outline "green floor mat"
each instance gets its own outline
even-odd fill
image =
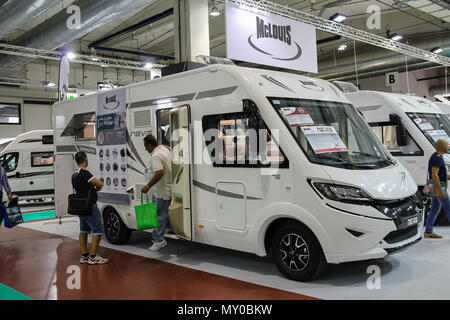
[[[44,219],[48,219],[55,218],[55,212],[54,210],[50,210],[48,211],[32,212],[26,213],[22,213],[22,216],[25,222],[28,221],[39,220]],[[68,216],[70,215],[65,215]]]
[[[1,284],[0,285],[0,300],[32,300],[31,298],[5,285]]]
[[[55,212],[54,210],[51,210],[47,211],[42,211],[36,212],[22,213],[22,218],[23,216],[24,221],[30,221],[44,219],[55,218]]]

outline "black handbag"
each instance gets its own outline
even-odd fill
[[[72,194],[68,196],[68,213],[71,215],[84,216],[88,216],[92,214],[92,208],[96,201],[95,196],[95,192],[94,187],[92,187],[87,194]]]

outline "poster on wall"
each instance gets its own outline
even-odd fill
[[[104,184],[102,191],[98,193],[100,202],[123,204],[130,204],[129,194],[126,192],[129,179],[128,174],[126,144],[126,88],[101,93],[98,95],[97,108],[96,132],[97,146],[97,175]]]
[[[290,69],[316,73],[318,72],[316,37],[315,27],[307,24],[283,17],[278,15],[265,12],[256,12],[243,8],[232,2],[226,0],[226,36],[227,58]]]

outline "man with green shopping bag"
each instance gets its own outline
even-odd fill
[[[149,168],[152,175],[150,181],[140,190],[144,193],[148,193],[151,187],[153,191],[153,196],[152,201],[156,203],[159,227],[153,230],[153,245],[148,249],[151,251],[157,251],[166,246],[167,244],[164,238],[165,229],[170,226],[169,217],[169,206],[171,203],[172,189],[171,180],[172,182],[171,171],[171,153],[168,147],[159,144],[156,138],[151,134],[144,138],[144,146],[151,156]]]

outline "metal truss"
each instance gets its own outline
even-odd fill
[[[95,56],[95,61],[93,60],[93,56],[89,55],[76,54],[74,58],[70,60],[73,63],[85,64],[106,67],[135,70],[146,71],[150,71],[150,69],[145,67],[146,63],[142,62],[117,59]],[[0,43],[0,54],[12,55],[37,59],[55,60],[58,61],[62,58],[64,54],[58,51],[30,48]],[[159,69],[165,66],[164,65],[151,63],[153,69]]]
[[[450,58],[415,47],[361,30],[339,23],[316,16],[266,0],[228,0],[238,5],[244,9],[246,8],[252,11],[260,10],[260,11],[272,13],[315,26],[319,30],[343,36],[344,37],[372,45],[421,59],[429,61],[445,66],[450,66]]]

